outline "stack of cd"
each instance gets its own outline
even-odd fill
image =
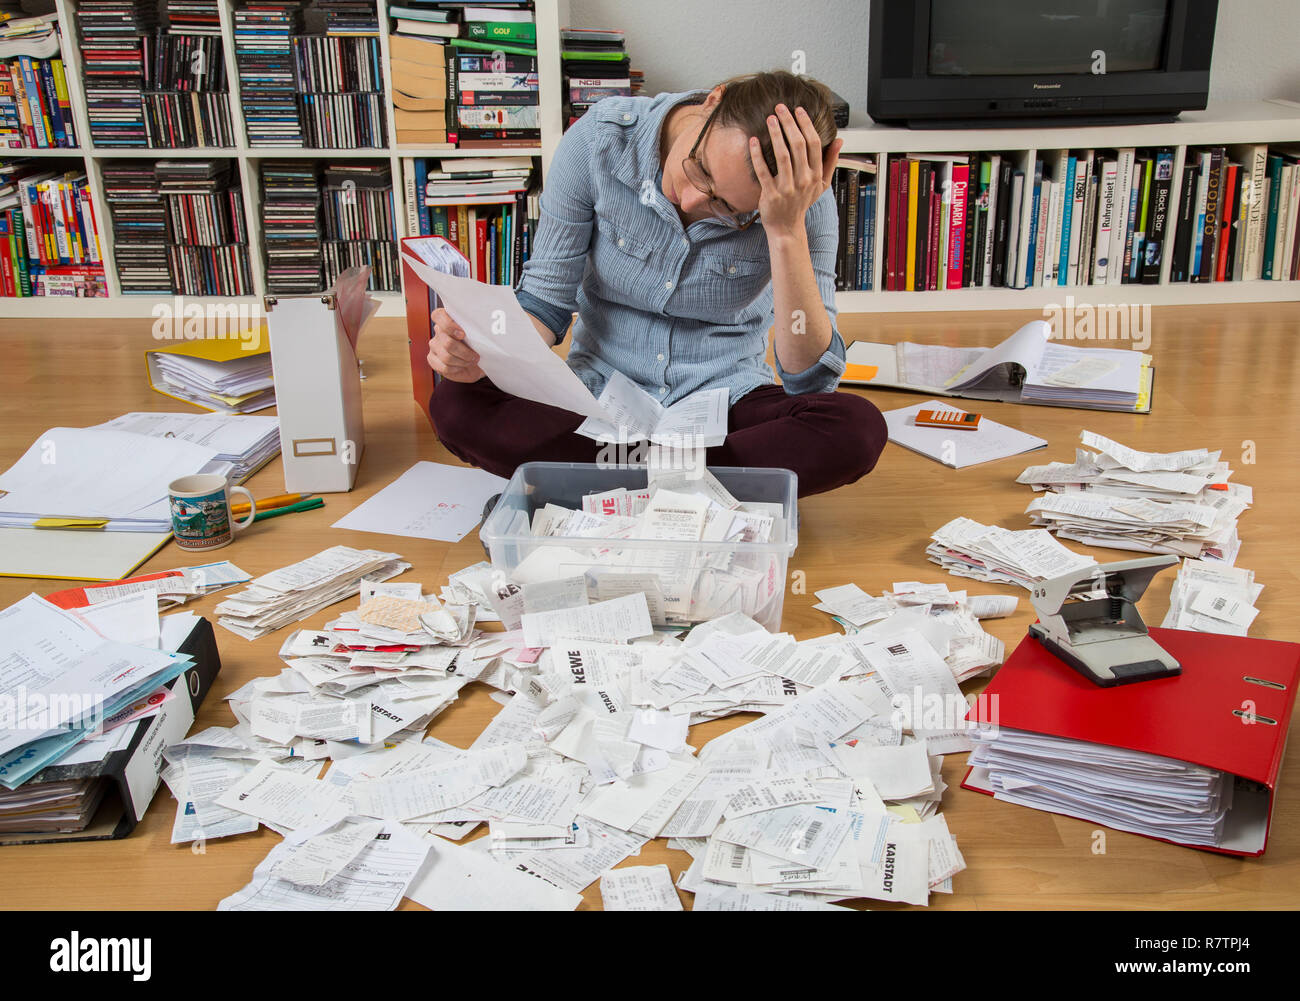
[[[377,9],[373,0],[317,0],[316,7],[324,16],[326,34],[332,36],[377,35],[379,28]]]
[[[152,162],[132,161],[103,164],[102,173],[104,189],[112,221],[114,240],[114,256],[122,292],[126,294],[155,294],[173,292],[167,254],[169,239],[166,208],[159,195],[159,189]]]
[[[146,130],[151,148],[230,147],[236,144],[229,110],[229,98],[222,39],[201,33],[160,33],[157,38],[149,85],[143,94]]]
[[[320,186],[316,164],[310,161],[281,161],[269,160],[262,163],[263,198],[262,211],[266,258],[268,292],[288,294],[322,291],[320,212]]]
[[[200,295],[247,295],[253,292],[248,260],[248,228],[237,173],[232,177],[231,160],[184,159],[158,162],[155,167],[160,193],[165,201],[172,240],[169,256],[174,291],[181,294]]]
[[[302,27],[301,4],[293,0],[253,0],[250,5],[234,10],[235,53],[241,91],[241,100],[250,147],[299,147],[304,144],[294,70],[294,50],[290,35],[300,32]]]
[[[324,215],[325,241],[322,249],[324,262],[326,287],[332,285],[338,274],[354,266],[369,265],[371,269],[370,290],[397,291],[399,279],[396,250],[391,172],[387,163],[333,163],[325,167]]]
[[[147,143],[141,97],[150,70],[152,34],[156,25],[156,8],[143,0],[81,0],[76,13],[82,43],[81,56],[86,85],[85,93],[92,140],[97,146],[144,147]]]
[[[191,34],[220,35],[221,31],[217,0],[166,0],[164,11],[165,22],[168,29],[173,32],[183,32]]]

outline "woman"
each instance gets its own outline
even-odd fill
[[[703,389],[727,388],[730,402],[727,440],[706,454],[710,466],[776,466],[796,471],[801,496],[852,483],[873,468],[887,438],[881,412],[860,396],[834,392],[844,368],[845,346],[834,324],[834,265],[839,232],[836,208],[829,186],[840,147],[826,86],[781,70],[732,79],[706,91],[603,100],[568,130],[558,147],[541,196],[541,213],[532,255],[523,268],[517,297],[548,344],[559,344],[576,311],[568,364],[597,396],[612,372],[620,371],[665,406]],[[443,444],[461,459],[506,477],[524,460],[593,462],[601,444],[573,433],[582,419],[571,412],[506,395],[485,378],[460,329],[442,309],[434,311],[429,363],[441,376],[430,411]],[[768,329],[774,327],[779,386],[765,360]]]

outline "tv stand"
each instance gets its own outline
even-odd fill
[[[1084,127],[1099,127],[1170,124],[1179,120],[1178,113],[1138,114],[1100,114],[1068,115],[1045,117],[1022,117],[958,119],[911,119],[904,123],[908,129],[919,131],[994,129],[1034,129]]]

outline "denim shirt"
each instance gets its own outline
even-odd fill
[[[557,148],[540,200],[540,219],[531,256],[524,266],[516,295],[522,307],[562,338],[574,311],[578,313],[567,363],[597,396],[614,370],[620,371],[665,406],[699,390],[726,387],[731,405],[754,388],[774,383],[772,368],[766,363],[767,333],[773,323],[773,291],[767,237],[760,221],[741,232],[709,217],[686,226],[661,190],[660,129],[668,112],[677,104],[706,96],[702,91],[602,100],[567,131]],[[807,370],[780,374],[789,394],[833,391],[844,369],[845,347],[835,324],[834,271],[839,232],[833,193],[828,189],[807,211],[805,221],[815,279],[832,324],[831,346]]]

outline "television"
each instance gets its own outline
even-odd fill
[[[868,72],[868,112],[875,121],[921,128],[946,128],[983,125],[1102,124],[1174,120],[1182,111],[1206,107],[1218,0],[871,0]]]

